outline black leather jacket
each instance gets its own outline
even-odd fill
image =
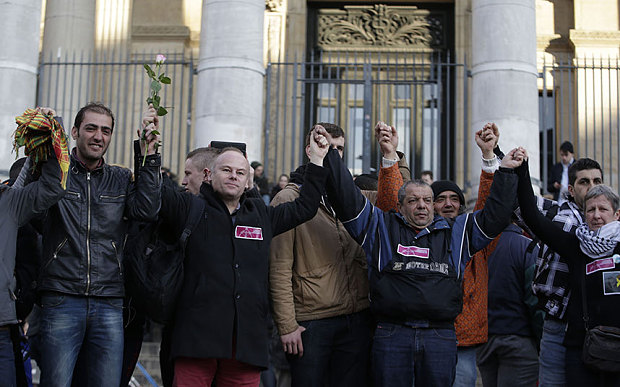
[[[131,170],[124,168],[105,164],[89,172],[73,155],[71,159],[69,184],[63,199],[49,209],[42,228],[43,240],[43,260],[40,270],[38,291],[53,291],[75,295],[115,297],[124,296],[123,251],[125,240],[127,221],[131,219],[150,221],[155,220],[161,203],[161,175],[160,171],[161,159],[160,155],[147,156],[146,166],[139,168],[137,181],[133,184]]]

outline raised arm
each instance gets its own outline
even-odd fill
[[[42,164],[41,176],[38,180],[33,182],[22,188],[8,188],[2,195],[7,196],[6,200],[12,202],[8,208],[13,212],[13,218],[17,220],[18,225],[21,226],[28,222],[35,215],[43,212],[56,203],[65,195],[65,189],[61,184],[61,170],[58,161],[55,157],[51,157],[50,159]],[[24,168],[29,168],[29,163],[25,164]]]
[[[151,104],[143,116],[141,128],[138,132],[138,137],[146,139],[147,155],[143,166],[141,162],[136,164],[138,167],[135,172],[135,181],[130,185],[125,213],[127,217],[138,220],[149,221],[155,221],[161,204],[161,187],[162,183],[161,172],[161,155],[155,152],[160,140],[159,129],[159,122],[156,111]],[[144,143],[140,140],[141,154],[144,150]]]
[[[479,210],[483,208],[490,192],[490,188],[493,181],[493,175],[499,166],[499,160],[493,152],[493,150],[497,145],[499,138],[499,130],[495,123],[487,123],[482,129],[475,133],[475,139],[477,146],[481,149],[482,163],[482,168],[480,178],[477,200],[473,211]]]
[[[59,122],[63,122],[60,117],[55,118],[56,112],[50,107],[36,107],[37,117],[47,119],[50,130],[49,134],[51,141],[60,131],[60,142],[50,154],[47,160],[41,166],[41,175],[38,180],[29,184],[24,187],[25,182],[30,180],[33,160],[29,157],[12,188],[3,193],[12,204],[8,207],[20,227],[36,215],[42,213],[57,202],[64,196],[70,173],[68,173],[69,154],[64,137],[64,130]],[[65,161],[66,180],[63,185],[61,164],[58,159]]]
[[[379,121],[375,128],[375,133],[382,155],[382,159],[378,182],[378,190],[376,206],[383,211],[397,210],[398,196],[398,191],[404,182],[400,169],[399,157],[396,151],[398,144],[398,135],[396,129]]]
[[[518,177],[518,197],[521,214],[526,224],[537,237],[559,254],[563,256],[567,256],[571,255],[576,243],[576,236],[562,230],[549,219],[541,214],[538,210],[530,179],[528,163],[524,162],[522,166],[516,169]]]
[[[502,166],[497,173],[495,173],[489,196],[483,209],[474,213],[474,224],[471,229],[470,238],[469,251],[471,255],[488,245],[496,236],[500,234],[509,223],[511,214],[514,208],[517,182],[517,177],[514,173],[513,169],[521,164],[524,156],[521,150],[515,149],[507,154],[502,161]]]
[[[268,207],[269,214],[271,218],[272,231],[274,236],[285,232],[314,217],[318,209],[327,176],[327,172],[323,166],[323,160],[329,149],[329,143],[325,137],[326,132],[323,127],[318,127],[322,129],[321,134],[315,129],[311,137],[308,153],[310,161],[306,169],[303,183],[300,190],[300,196],[292,202],[283,203],[275,207]]]

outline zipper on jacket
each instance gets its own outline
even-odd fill
[[[51,263],[53,261],[57,258],[57,256],[60,251],[64,246],[68,239],[68,237],[65,237],[59,245],[58,245],[53,254],[52,259],[51,259],[44,265],[43,269],[47,268]]]
[[[87,214],[87,236],[86,240],[87,260],[87,284],[85,294],[87,296],[89,295],[90,281],[91,258],[90,249],[90,239],[91,217],[91,183],[90,172],[87,172],[87,193],[88,197]]]
[[[127,195],[123,194],[119,194],[121,195],[100,195],[100,198],[103,199],[118,199],[123,198]]]
[[[80,198],[80,194],[79,192],[75,192],[67,190],[66,193],[66,195],[70,195],[74,196],[78,199]]]
[[[118,256],[118,252],[116,244],[113,240],[111,243],[114,249],[115,254],[115,258],[116,258],[119,270],[120,275],[122,276],[122,270],[121,263]]]

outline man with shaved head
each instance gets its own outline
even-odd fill
[[[201,147],[189,152],[186,158],[184,173],[184,177],[181,183],[185,190],[195,195],[199,194],[202,183],[207,180],[207,171],[220,153],[220,149],[212,147]]]
[[[242,152],[236,148],[224,148],[207,172],[207,181],[200,185],[198,198],[193,199],[191,194],[163,188],[160,216],[171,231],[171,238],[178,238],[184,229],[193,200],[203,200],[205,207],[203,214],[187,241],[184,269],[185,277],[178,303],[172,337],[171,355],[175,363],[174,385],[179,386],[210,386],[214,378],[218,386],[233,386],[237,385],[258,386],[261,370],[268,366],[269,317],[268,282],[269,247],[272,237],[293,228],[316,215],[327,172],[321,167],[329,146],[324,136],[313,133],[308,154],[310,161],[298,200],[270,208],[259,198],[247,197],[244,192],[250,180],[250,166]]]

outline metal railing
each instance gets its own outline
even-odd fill
[[[265,135],[264,148],[266,171],[272,180],[282,173],[288,173],[305,161],[305,135],[315,122],[334,122],[344,129],[346,134],[345,161],[354,174],[365,173],[377,169],[380,159],[373,132],[374,124],[380,120],[397,127],[400,140],[399,149],[407,155],[412,172],[417,177],[422,170],[432,170],[436,178],[455,179],[466,171],[467,150],[461,139],[466,137],[467,119],[467,70],[465,65],[454,63],[449,54],[429,53],[334,53],[330,52],[305,59],[296,57],[279,63],[270,63],[266,70]]]
[[[547,184],[547,173],[558,158],[559,146],[565,140],[573,142],[576,158],[587,157],[597,160],[601,164],[605,183],[618,190],[620,186],[620,160],[618,156],[620,144],[620,123],[618,115],[620,111],[620,63],[618,58],[598,58],[578,59],[571,58],[544,63],[541,78],[543,91],[540,97],[541,165],[541,173],[545,188]]]
[[[104,52],[97,52],[65,54],[61,57],[43,57],[39,67],[39,75],[37,105],[53,107],[63,118],[69,136],[74,118],[80,107],[91,101],[98,101],[111,108],[115,116],[116,122],[113,135],[105,158],[107,162],[133,168],[133,153],[132,140],[137,138],[136,131],[139,127],[142,115],[146,107],[150,81],[145,72],[143,64],[153,65],[157,53]],[[160,93],[162,105],[168,107],[168,115],[161,117],[163,165],[178,175],[182,174],[186,155],[191,148],[192,134],[192,106],[194,74],[194,66],[193,59],[181,53],[163,53],[168,57],[161,70],[172,79],[172,85],[165,85]]]

